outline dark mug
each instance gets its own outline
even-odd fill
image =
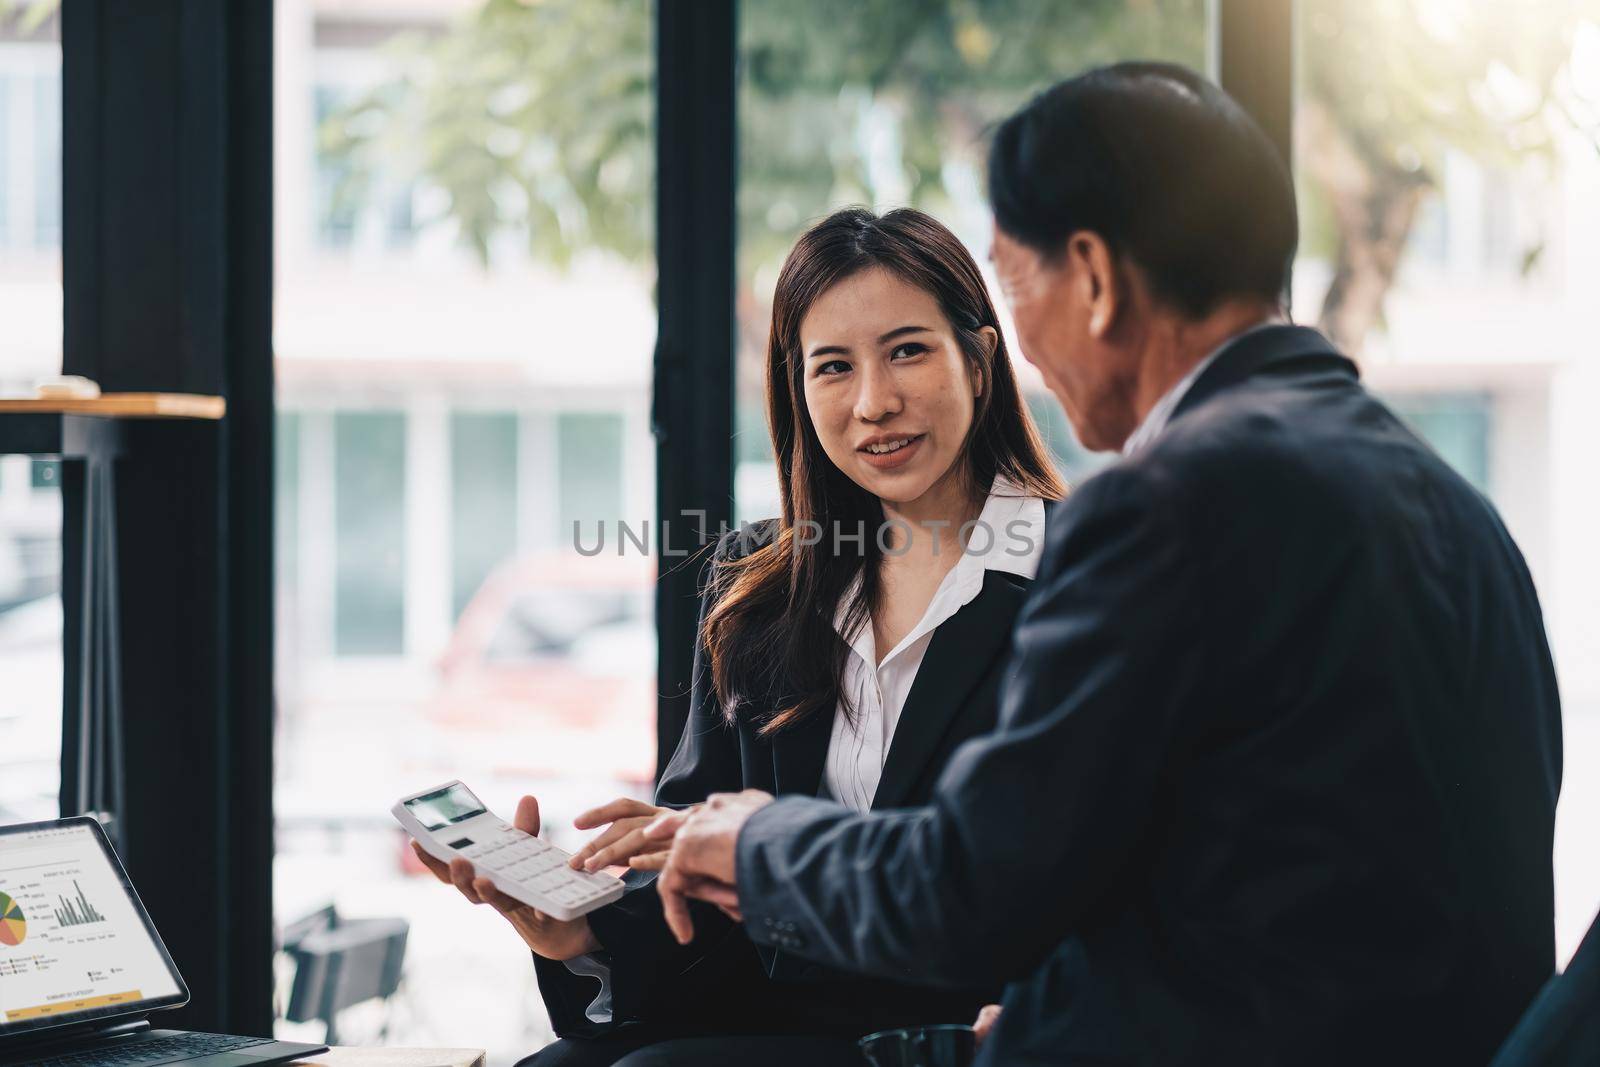
[[[874,1067],[970,1067],[976,1055],[975,1035],[972,1026],[952,1024],[884,1031],[867,1035],[859,1040],[858,1044],[867,1060]]]

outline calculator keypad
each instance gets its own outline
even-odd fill
[[[461,854],[487,873],[512,881],[562,906],[576,907],[601,896],[610,888],[614,880],[568,868],[569,855],[538,838],[513,829],[497,837],[483,840],[460,850]]]

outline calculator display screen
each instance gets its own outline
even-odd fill
[[[406,801],[405,805],[416,819],[431,831],[484,814],[487,808],[465,786],[458,783],[437,791]]]

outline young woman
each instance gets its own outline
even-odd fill
[[[640,830],[661,811],[744,788],[832,797],[858,809],[924,804],[950,755],[963,741],[992,729],[1010,633],[1043,546],[1046,502],[1063,492],[1020,394],[991,303],[976,264],[949,230],[920,211],[835,213],[802,236],[785,263],[775,293],[767,367],[768,418],[780,479],[783,516],[722,537],[705,581],[689,720],[657,792],[657,807],[622,799],[578,817],[579,828],[610,826],[574,859],[595,868],[646,851]],[[650,875],[633,871],[625,898],[574,922],[556,922],[476,881],[466,860],[445,868],[423,855],[438,876],[505,914],[535,954],[539,982],[560,1040],[524,1062],[524,1067],[730,1063],[860,1064],[855,1038],[887,1027],[973,1021],[997,989],[937,989],[825,971],[793,953],[756,948],[739,925],[711,908],[695,916],[696,941],[679,947],[665,927]],[[537,803],[524,797],[516,821],[537,834]],[[938,937],[939,931],[906,930],[907,937]]]

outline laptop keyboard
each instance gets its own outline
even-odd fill
[[[36,1062],[32,1067],[145,1067],[273,1043],[273,1039],[199,1033],[187,1033],[143,1041],[121,1044],[103,1049],[60,1056]]]

